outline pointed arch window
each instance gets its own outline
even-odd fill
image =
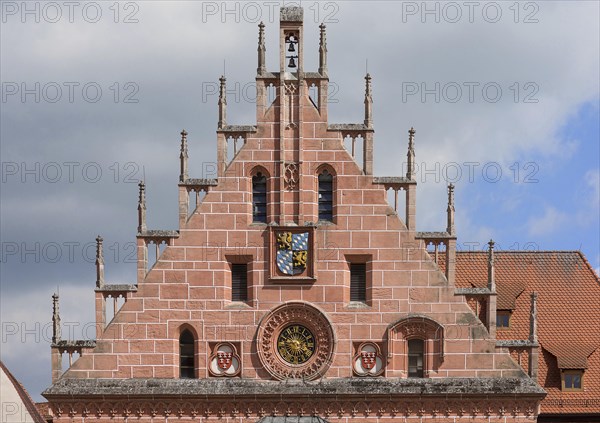
[[[267,223],[267,177],[260,172],[259,172],[252,177],[252,190],[253,222],[263,223]]]
[[[333,176],[326,168],[318,175],[318,203],[319,221],[333,221]]]
[[[194,337],[190,331],[186,329],[181,334],[179,339],[180,349],[180,378],[195,378],[195,341]]]

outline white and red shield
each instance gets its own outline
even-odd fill
[[[224,370],[228,370],[231,367],[232,363],[232,359],[233,353],[231,352],[218,351],[217,354],[217,363],[218,367]]]
[[[362,351],[361,352],[361,361],[362,367],[369,370],[376,366],[376,359],[377,355],[376,352]]]

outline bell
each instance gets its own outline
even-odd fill
[[[288,66],[290,68],[296,68],[296,64],[293,55],[291,58],[290,56],[290,60]]]
[[[294,43],[293,41],[290,41],[289,45],[288,52],[293,52],[291,53],[295,52]]]

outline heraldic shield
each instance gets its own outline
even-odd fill
[[[304,272],[307,266],[309,232],[295,234],[288,232],[283,232],[278,234],[277,235],[277,265],[280,271],[285,274],[291,276],[301,274]]]
[[[217,363],[218,367],[224,370],[228,370],[231,367],[232,363],[232,359],[233,353],[231,352],[218,351],[217,354]]]

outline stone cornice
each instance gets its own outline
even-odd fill
[[[532,379],[466,379],[420,379],[350,378],[316,382],[286,381],[277,382],[239,379],[157,380],[62,379],[42,394],[48,399],[54,416],[113,418],[136,417],[148,421],[153,418],[175,421],[179,418],[218,418],[224,421],[272,416],[282,419],[298,416],[353,418],[405,417],[435,418],[444,416],[453,419],[464,417],[498,418],[515,417],[517,422],[534,419],[545,393]]]
[[[463,378],[417,379],[361,378],[336,379],[322,380],[317,382],[287,381],[263,381],[251,379],[229,379],[225,380],[205,379],[69,379],[63,378],[42,393],[47,399],[76,396],[81,397],[119,397],[123,395],[130,397],[180,397],[184,395],[189,398],[194,396],[231,398],[234,392],[236,398],[249,397],[253,398],[278,396],[293,397],[347,397],[358,396],[363,397],[368,392],[370,396],[435,397],[486,397],[491,395],[505,397],[544,397],[546,392],[530,378]]]

